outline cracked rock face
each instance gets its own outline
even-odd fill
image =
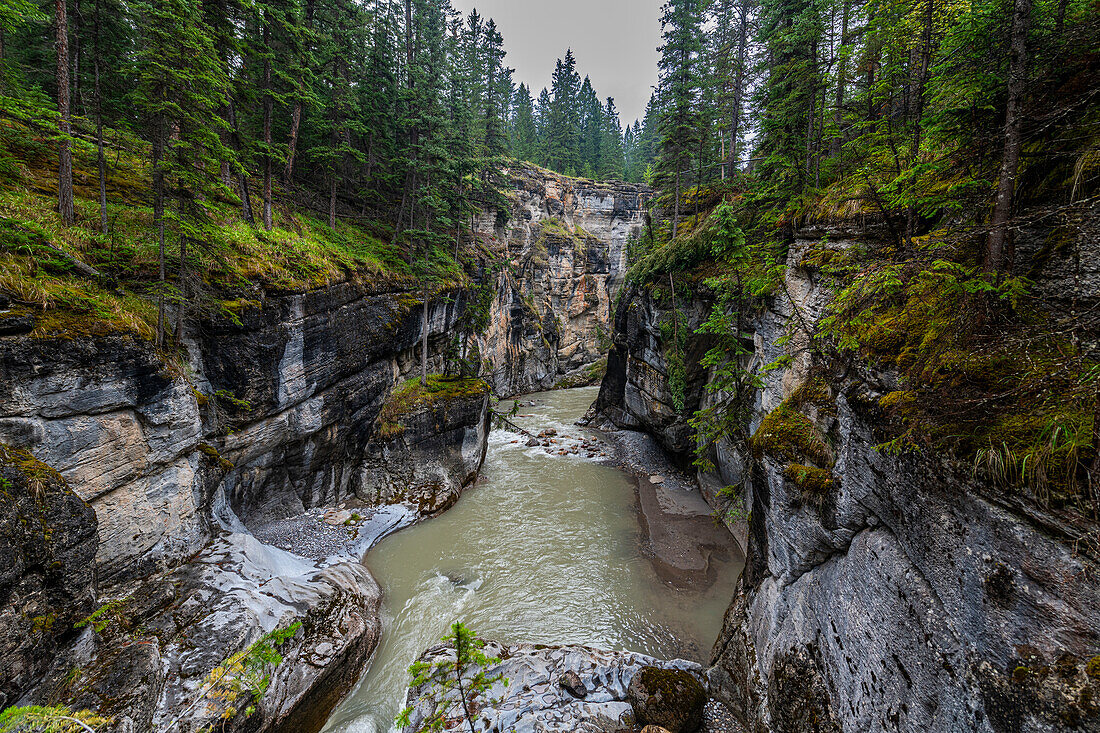
[[[87,630],[81,641],[57,659],[43,681],[23,702],[36,704],[64,698],[75,709],[89,708],[113,718],[112,731],[140,731],[174,729],[196,733],[212,724],[227,730],[317,730],[340,697],[351,687],[376,645],[380,631],[379,607],[382,593],[365,567],[357,562],[315,563],[261,543],[249,534],[225,533],[186,565],[120,590],[126,593],[110,610],[100,631]],[[269,685],[252,715],[221,717],[231,707],[239,710],[253,702],[249,695],[231,696],[236,676],[219,676],[232,655],[243,652],[269,632],[300,622],[298,632],[277,647],[283,663],[267,670]]]
[[[0,446],[0,661],[0,711],[18,700],[18,694],[46,670],[57,652],[76,636],[74,626],[94,610],[96,574],[94,560],[98,542],[95,512],[69,489],[61,476],[26,453]]]
[[[978,485],[967,471],[931,455],[892,455],[876,450],[881,419],[876,398],[898,388],[891,375],[855,371],[828,377],[828,399],[800,408],[835,461],[828,487],[815,493],[790,478],[789,463],[813,464],[814,456],[755,455],[746,444],[724,439],[710,451],[716,471],[698,476],[707,497],[724,509],[717,488],[737,485],[741,520],[730,522],[747,547],[747,565],[712,656],[711,685],[751,729],[785,731],[943,730],[1008,731],[1100,730],[1100,679],[1086,670],[1100,652],[1100,563],[1081,528]],[[694,343],[688,343],[685,412],[675,413],[658,323],[670,313],[647,293],[629,292],[616,313],[615,343],[598,405],[605,416],[621,426],[648,430],[673,453],[691,455],[683,416],[714,402],[704,389],[707,373],[692,369]],[[858,230],[823,230],[802,232],[790,252],[785,287],[752,322],[754,353],[749,363],[764,383],[755,395],[746,434],[756,433],[766,418],[810,378],[815,367],[805,346],[830,294],[811,271],[799,267],[805,249],[824,240],[839,250],[858,241]],[[711,305],[702,293],[685,308],[689,326],[696,323]],[[785,356],[785,368],[762,370]]]
[[[613,652],[578,646],[551,647],[530,645],[505,646],[495,642],[487,642],[484,651],[487,656],[502,660],[484,671],[488,677],[502,675],[509,683],[498,682],[486,692],[477,708],[480,730],[509,731],[513,733],[604,733],[635,730],[634,712],[627,696],[633,678],[645,667],[683,671],[702,681],[702,667],[686,660],[659,661],[645,655],[625,652]],[[420,732],[437,705],[457,703],[457,692],[441,697],[439,691],[427,685],[409,690],[406,703],[413,709],[409,731]],[[420,661],[431,662],[454,658],[454,649],[443,645],[426,650]]]
[[[491,238],[493,249],[507,264],[498,272],[487,273],[487,280],[495,283],[495,296],[490,311],[490,324],[482,350],[495,367],[490,379],[497,394],[505,396],[551,388],[564,376],[600,358],[608,346],[613,302],[627,270],[627,242],[642,231],[650,189],[638,184],[600,183],[568,178],[542,169],[520,167],[509,172],[512,178],[512,211],[506,224],[487,214],[476,221],[476,231]]]

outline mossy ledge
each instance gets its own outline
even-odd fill
[[[401,423],[403,417],[411,414],[423,408],[442,406],[459,399],[487,397],[490,393],[490,388],[487,382],[478,378],[461,378],[435,374],[427,376],[427,385],[423,384],[420,377],[407,380],[393,391],[380,411],[376,435],[384,439],[394,438],[404,434],[404,427]]]

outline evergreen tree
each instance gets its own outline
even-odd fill
[[[761,23],[759,41],[766,51],[765,78],[758,95],[760,111],[760,140],[756,155],[762,157],[761,176],[772,182],[776,195],[787,196],[801,191],[808,182],[817,96],[822,84],[817,57],[818,45],[823,29],[815,0],[764,0],[761,4]]]
[[[513,155],[520,160],[536,162],[538,146],[538,131],[536,126],[534,102],[529,89],[524,83],[518,87],[513,101],[512,126],[512,141]]]
[[[661,48],[659,92],[663,108],[660,115],[660,152],[656,168],[656,184],[672,193],[672,234],[676,237],[681,211],[682,191],[689,181],[700,138],[700,117],[699,104],[701,88],[700,70],[702,9],[700,0],[670,0],[663,6],[662,33],[664,43]]]
[[[598,176],[601,180],[623,179],[625,165],[623,143],[623,133],[618,111],[613,98],[608,97],[602,114],[600,157]]]
[[[552,101],[550,102],[547,129],[547,160],[550,167],[567,175],[575,175],[583,164],[580,148],[580,102],[581,80],[576,70],[576,60],[570,48],[564,58],[557,61],[551,84]]]
[[[597,172],[601,166],[601,145],[603,141],[604,124],[603,109],[589,79],[586,75],[582,84],[578,98],[579,116],[579,156],[584,177],[592,179],[597,178]]]
[[[182,281],[187,241],[203,241],[202,228],[207,221],[198,203],[216,184],[206,172],[217,167],[217,161],[228,154],[221,145],[222,120],[217,113],[224,101],[228,83],[212,42],[214,36],[203,21],[198,0],[160,0],[139,4],[139,12],[144,21],[145,37],[137,58],[141,70],[137,98],[151,143],[154,225],[157,232],[159,273],[157,343],[164,344],[166,299],[170,294],[166,286],[166,221],[169,217],[179,237]],[[173,213],[167,207],[169,195],[175,199],[178,209]]]
[[[535,110],[536,136],[536,145],[534,159],[535,163],[542,166],[550,166],[550,125],[552,102],[549,91],[544,87],[540,93]]]

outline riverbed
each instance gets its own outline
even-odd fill
[[[708,553],[711,565],[705,583],[673,584],[648,550],[650,523],[639,521],[638,479],[615,464],[613,446],[596,442],[602,437],[575,425],[594,399],[598,388],[581,388],[524,396],[514,423],[533,434],[556,431],[533,446],[529,437],[509,430],[494,430],[480,480],[445,515],[392,535],[370,551],[365,561],[384,590],[382,641],[357,687],[333,714],[324,731],[348,733],[385,733],[402,705],[409,666],[422,651],[444,636],[453,620],[462,620],[481,636],[507,643],[584,644],[608,649],[637,651],[661,658],[680,657],[705,662],[733,593],[742,562],[735,552]],[[569,451],[586,439],[590,448]]]

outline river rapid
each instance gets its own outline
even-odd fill
[[[421,652],[444,636],[453,620],[462,620],[480,636],[508,643],[582,644],[609,649],[637,651],[661,658],[681,657],[705,662],[731,598],[740,569],[740,557],[715,557],[711,584],[678,590],[659,577],[646,551],[646,536],[639,521],[637,479],[604,459],[586,457],[586,451],[564,456],[540,446],[528,447],[526,435],[494,429],[480,480],[445,515],[392,535],[370,551],[365,561],[383,589],[383,631],[380,645],[358,685],[333,714],[324,730],[336,733],[385,733],[403,704],[409,666]],[[535,434],[551,428],[563,436],[594,439],[596,435],[574,425],[596,397],[597,387],[524,396],[516,423]]]

